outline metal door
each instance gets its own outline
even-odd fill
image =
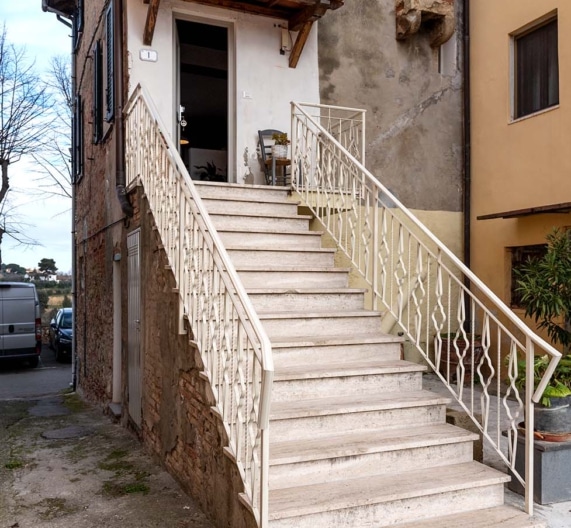
[[[138,229],[128,235],[127,239],[128,259],[128,381],[128,404],[129,414],[134,423],[140,426],[142,417],[142,364],[140,340],[140,323],[141,313],[140,290],[140,255],[139,248],[140,230]]]

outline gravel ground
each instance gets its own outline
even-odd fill
[[[0,401],[0,528],[116,528],[164,527],[169,528],[214,528],[196,504],[163,469],[158,466],[129,432],[86,404],[75,393],[28,401],[22,400]]]

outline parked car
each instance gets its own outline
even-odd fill
[[[60,362],[71,357],[72,347],[73,328],[72,321],[72,308],[60,308],[57,312],[55,317],[51,320],[50,327],[50,331],[49,346],[55,351],[56,361]]]
[[[19,359],[26,360],[32,368],[37,367],[41,350],[41,331],[40,306],[36,289],[33,284],[14,282],[0,282],[0,359]]]

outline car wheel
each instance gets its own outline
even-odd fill
[[[37,356],[30,358],[28,361],[30,368],[36,368],[38,365],[39,361],[39,357]]]

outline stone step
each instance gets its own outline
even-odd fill
[[[328,437],[272,443],[270,447],[270,489],[305,485],[370,475],[389,474],[431,467],[438,467],[455,463],[471,462],[473,455],[473,441],[478,439],[478,435],[448,424],[437,424],[389,430],[375,430],[355,433],[337,434],[333,432]]]
[[[537,519],[531,518],[524,512],[512,507],[503,505],[491,508],[479,509],[471,511],[450,515],[441,516],[426,520],[396,525],[395,528],[459,528],[463,527],[470,528],[545,528],[546,524],[542,521]]]
[[[301,336],[342,336],[358,330],[361,334],[380,333],[381,316],[379,312],[361,310],[357,311],[303,312],[259,312],[259,317],[270,339],[282,340],[286,337]]]
[[[335,362],[329,361],[321,363],[316,362],[312,356],[308,355],[303,362],[294,365],[282,366],[275,369],[275,374],[272,395],[272,402],[283,401],[290,401],[303,398],[316,398],[333,394],[337,396],[368,393],[369,394],[385,391],[422,390],[422,373],[427,369],[420,365],[400,360],[383,362],[378,359],[357,360],[349,357],[342,361]]]
[[[349,357],[356,359],[373,359],[387,361],[400,359],[402,355],[401,349],[403,338],[382,334],[363,335],[353,333],[349,335],[339,336],[302,336],[294,337],[288,336],[271,339],[275,367],[293,365],[299,362],[305,362],[307,357],[311,357],[316,363],[331,361],[342,361]]]
[[[275,267],[268,269],[263,266],[255,266],[249,265],[236,268],[245,288],[258,288],[262,286],[273,288],[295,288],[300,286],[306,288],[324,287],[325,288],[343,288],[348,286],[348,269],[339,268],[303,267],[285,266]]]
[[[254,265],[270,267],[281,266],[333,267],[335,250],[334,249],[320,248],[283,249],[265,250],[257,248],[238,248],[228,247],[226,248],[233,262],[236,267]]]
[[[228,228],[249,230],[265,229],[283,232],[294,232],[308,229],[311,217],[302,215],[279,216],[272,214],[258,214],[254,211],[247,214],[229,213],[209,214],[217,230],[219,229],[223,230]]]
[[[361,431],[385,428],[401,428],[407,426],[418,426],[424,424],[444,423],[445,419],[445,407],[451,399],[426,391],[408,391],[406,392],[381,392],[374,394],[358,394],[272,403],[270,416],[271,422],[270,428],[272,437],[275,441],[300,440],[330,434],[332,430],[340,433],[350,431]]]
[[[379,527],[431,518],[440,515],[444,511],[454,514],[470,510],[500,506],[504,500],[503,485],[510,477],[476,462],[468,462],[435,468],[428,468],[398,473],[389,478],[383,474],[310,485],[270,490],[269,518],[271,528],[359,527],[370,526]]]
[[[241,229],[228,228],[224,229],[217,229],[219,236],[224,244],[235,248],[244,247],[256,247],[262,249],[291,249],[292,247],[309,248],[321,248],[321,237],[324,232],[303,230],[303,231],[285,233],[274,230],[260,229],[253,231],[248,231]]]
[[[254,211],[259,214],[275,214],[276,216],[297,214],[297,210],[299,202],[285,201],[283,197],[276,199],[267,198],[261,201],[247,197],[232,197],[214,198],[202,197],[210,214],[231,214],[251,212]]]
[[[247,199],[261,202],[267,199],[288,201],[292,189],[288,187],[261,185],[249,185],[215,182],[194,181],[194,184],[198,190],[201,198],[247,198]]]
[[[254,306],[258,311],[297,310],[319,311],[323,310],[342,309],[353,311],[363,309],[365,290],[344,288],[331,289],[293,288],[249,288],[247,292]]]

